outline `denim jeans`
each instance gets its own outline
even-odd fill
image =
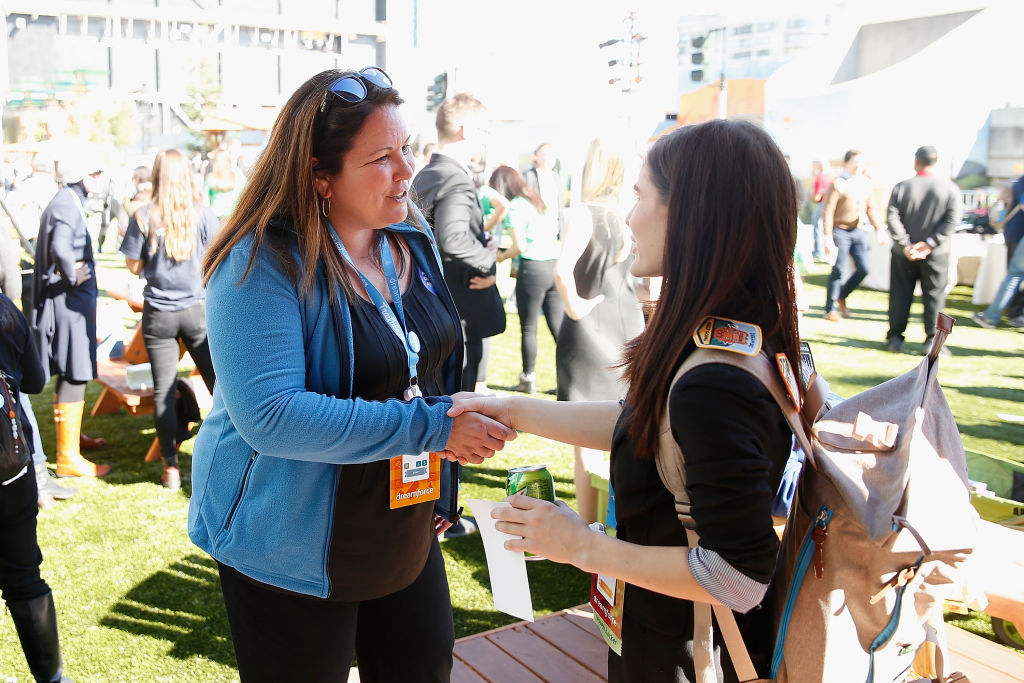
[[[812,257],[816,259],[823,258],[825,253],[824,244],[825,246],[825,240],[823,228],[823,214],[824,202],[819,202],[815,204],[812,215],[813,237],[814,235]]]
[[[1004,279],[996,293],[995,297],[982,316],[992,323],[997,325],[1002,315],[1003,311],[1009,304],[1017,292],[1020,285],[1024,280],[1024,241],[1016,245]]]
[[[870,248],[865,231],[860,229],[845,230],[837,227],[833,231],[833,236],[837,249],[837,259],[827,280],[826,291],[825,314],[834,310],[836,300],[844,300],[854,291],[869,273],[870,259]],[[847,277],[848,261],[852,257],[855,268],[854,273]]]
[[[180,355],[179,339],[183,342],[209,390],[213,391],[215,377],[207,337],[205,318],[205,303],[200,303],[184,310],[171,312],[156,310],[146,301],[143,309],[142,334],[151,365],[154,385],[154,415],[161,456],[166,466],[177,466],[175,387],[177,367]]]

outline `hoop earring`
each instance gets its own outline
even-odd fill
[[[323,198],[321,204],[321,210],[323,215],[325,219],[328,219],[328,215],[330,208],[330,198]]]

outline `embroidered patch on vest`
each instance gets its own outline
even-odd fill
[[[725,318],[708,316],[698,327],[693,336],[693,340],[698,347],[725,350],[750,356],[754,356],[760,352],[762,344],[762,337],[760,327],[756,325]]]

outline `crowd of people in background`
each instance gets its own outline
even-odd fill
[[[96,252],[117,248],[129,272],[144,279],[141,333],[151,365],[162,486],[180,489],[179,446],[192,435],[182,425],[178,366],[183,344],[210,392],[221,382],[197,455],[190,528],[194,541],[217,559],[241,674],[346,669],[355,650],[362,666],[381,672],[431,669],[441,679],[450,668],[452,619],[436,537],[472,533],[472,522],[455,514],[386,514],[369,500],[386,486],[390,456],[444,453],[448,487],[458,480],[457,466],[482,461],[515,433],[479,413],[461,413],[447,432],[451,395],[487,391],[492,339],[506,330],[508,313],[518,313],[521,372],[509,391],[536,394],[538,362],[554,366],[559,415],[578,415],[577,402],[607,402],[603,438],[561,438],[574,445],[576,497],[584,523],[599,517],[588,470],[613,447],[612,430],[626,395],[650,412],[640,380],[660,370],[651,348],[639,344],[663,268],[698,267],[687,238],[645,234],[646,260],[638,266],[629,228],[682,224],[687,208],[674,205],[672,218],[658,216],[677,192],[672,173],[687,159],[682,147],[720,139],[756,149],[757,171],[774,182],[786,164],[772,141],[749,124],[706,127],[657,145],[661,166],[646,164],[632,213],[627,188],[643,151],[620,135],[593,137],[580,169],[563,169],[555,143],[544,141],[515,160],[486,164],[491,115],[483,102],[465,92],[445,99],[436,114],[436,141],[414,145],[396,111],[402,101],[382,70],[370,67],[359,72],[319,74],[298,90],[283,112],[296,126],[278,126],[258,161],[244,163],[237,140],[219,144],[207,153],[161,149],[150,163],[112,173],[93,155],[69,154],[5,166],[4,194],[14,230],[0,240],[1,367],[24,393],[37,393],[53,375],[56,476],[104,478],[112,468],[85,451],[101,451],[107,440],[83,432],[86,385],[98,376]],[[888,351],[901,351],[916,285],[921,284],[926,346],[945,302],[951,238],[963,215],[957,187],[934,172],[939,153],[926,145],[913,154],[914,176],[894,186],[883,213],[860,151],[846,151],[840,169],[816,160],[809,180],[775,184],[774,194],[795,192],[776,206],[776,247],[797,233],[784,219],[805,191],[815,260],[831,263],[822,316],[832,323],[853,316],[848,301],[870,271],[869,225],[879,246],[891,240]],[[38,573],[33,524],[20,523],[16,547],[3,547],[36,569],[4,592],[35,675],[61,678],[52,596]],[[1009,270],[990,307],[973,318],[980,327],[1024,326],[1024,183],[1021,177],[1007,191],[1002,218]],[[76,491],[58,484],[48,466],[29,397],[17,395],[34,459],[21,482],[0,492],[5,509],[48,508]],[[431,637],[409,660],[397,663],[369,643],[389,630],[388,612],[408,604],[433,605]],[[298,563],[276,547],[298,528],[320,530],[329,561]],[[236,511],[229,488],[275,449],[285,455],[260,466],[265,490]],[[794,352],[800,291],[799,274],[792,292],[775,281],[788,317],[779,347]],[[694,327],[694,314],[675,304],[658,319],[663,342]],[[336,658],[315,663],[296,660],[312,641],[337,637],[346,644]],[[277,493],[284,483],[303,485],[319,506],[282,510]],[[310,436],[309,425],[335,419],[338,432],[365,418],[359,439]],[[777,253],[765,273],[776,279],[793,276],[800,255]],[[363,546],[373,535],[404,540],[367,565]],[[321,490],[321,474],[347,461],[336,491]],[[753,245],[745,244],[744,278],[762,272]],[[540,358],[540,316],[550,332],[554,357]],[[702,226],[707,249],[730,251],[709,226]],[[275,367],[252,366],[251,353],[274,354]],[[677,291],[696,302],[700,297],[678,272]],[[309,595],[332,604],[310,620]],[[207,332],[206,286],[218,294]],[[736,185],[735,170],[720,158],[718,174]],[[32,257],[31,286],[23,287],[23,255]],[[537,431],[565,435],[540,418],[531,418]],[[253,305],[283,314],[253,321]],[[754,217],[746,217],[740,234],[755,240]],[[772,454],[773,465],[788,452],[788,436]],[[210,534],[226,513],[233,530]],[[255,623],[276,625],[273,638],[252,628]],[[716,290],[739,312],[748,303]],[[325,240],[321,225],[332,226],[340,241]],[[622,379],[624,348],[633,383]],[[496,403],[462,403],[487,413]],[[629,434],[649,446],[651,433]],[[417,590],[393,600],[410,582]],[[278,538],[264,524],[276,518]],[[265,412],[249,415],[254,400]],[[320,268],[299,267],[313,258]]]

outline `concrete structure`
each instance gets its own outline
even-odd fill
[[[834,30],[836,10],[842,3],[831,0],[797,8],[775,3],[739,6],[729,12],[727,4],[720,13],[698,16],[688,15],[678,17],[678,94],[685,94],[719,79],[723,69],[723,54],[726,78],[766,78],[788,61],[823,42]],[[703,70],[703,79],[695,82],[690,75],[695,70]],[[693,64],[695,53],[702,56],[703,64]],[[700,38],[706,39],[703,45],[697,46]]]
[[[137,0],[4,0],[1,4],[9,36],[0,82],[8,80],[5,116],[17,116],[19,111],[49,109],[53,115],[83,97],[103,97],[130,101],[136,104],[141,146],[174,140],[186,130],[197,126],[180,104],[196,100],[196,93],[216,92],[223,111],[237,119],[267,119],[265,109],[276,109],[298,84],[317,71],[336,66],[385,65],[387,0],[288,0],[154,0],[148,3]]]
[[[1024,4],[1016,0],[999,0],[983,3],[960,0],[937,0],[930,2],[891,3],[873,6],[873,22],[845,21],[829,41],[786,64],[768,79],[765,96],[766,127],[792,157],[795,169],[808,168],[814,158],[840,159],[847,148],[862,149],[877,185],[888,186],[910,174],[913,150],[927,143],[939,150],[941,170],[956,178],[967,161],[977,156],[979,136],[987,134],[990,113],[1003,107],[1024,105],[1024,79],[1017,74],[1024,55],[1019,29],[1024,23]]]

